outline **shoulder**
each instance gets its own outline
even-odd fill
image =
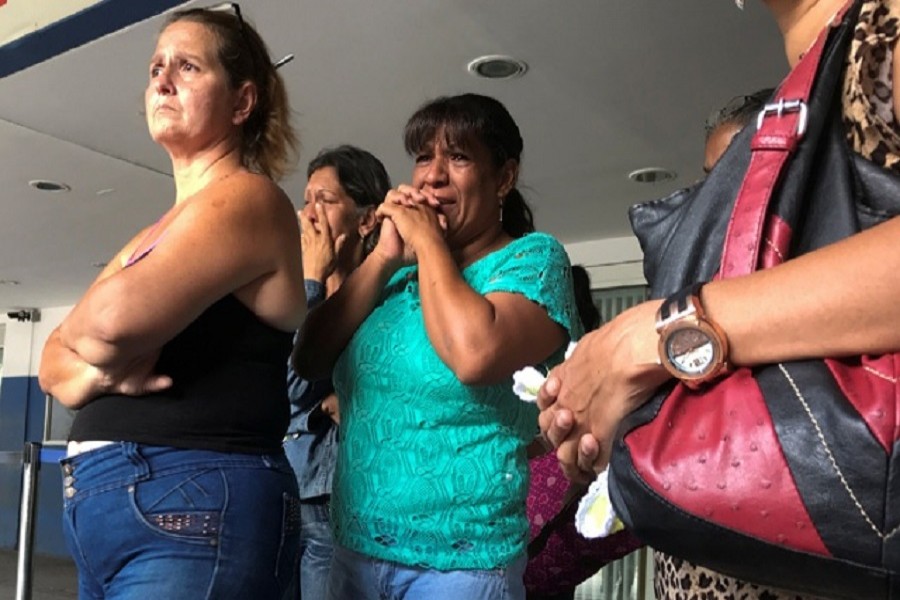
[[[236,207],[246,207],[250,209],[260,209],[270,206],[280,207],[290,203],[286,193],[274,182],[268,177],[250,172],[242,171],[208,186],[204,193],[205,199],[214,204],[234,203]]]
[[[468,267],[467,272],[490,276],[495,281],[502,277],[512,277],[523,276],[529,279],[537,278],[547,269],[568,268],[569,264],[568,256],[562,244],[551,235],[539,232],[534,232],[512,240],[506,245]]]
[[[549,234],[541,232],[532,232],[510,242],[504,249],[511,258],[533,260],[543,262],[549,259],[555,261],[560,260],[569,261],[564,247],[557,239]]]
[[[473,283],[480,281],[478,277],[485,278],[483,293],[490,291],[514,291],[533,288],[542,294],[554,293],[567,288],[564,286],[554,291],[553,287],[569,276],[570,261],[567,254],[561,243],[553,237],[544,233],[533,233],[513,240],[503,248],[491,255],[489,259],[476,263],[478,275],[471,278]]]
[[[281,222],[286,216],[289,223],[294,224],[296,220],[293,207],[285,192],[268,177],[248,172],[240,172],[209,185],[200,192],[185,209],[186,213],[205,218],[232,220],[249,225],[260,221],[268,223]]]

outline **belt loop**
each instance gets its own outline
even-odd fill
[[[151,470],[150,465],[146,458],[142,454],[140,445],[134,442],[123,442],[122,445],[124,454],[135,467],[136,482],[149,479],[151,474]]]

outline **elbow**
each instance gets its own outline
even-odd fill
[[[78,410],[88,403],[89,399],[80,397],[78,398],[69,398],[64,394],[58,395],[48,392],[48,394],[52,396],[64,407],[71,410]]]
[[[55,383],[54,379],[51,376],[48,369],[44,366],[43,360],[38,372],[38,383],[41,390],[46,394],[53,395],[53,390]]]
[[[82,396],[76,396],[66,390],[66,383],[53,376],[45,369],[40,368],[38,376],[38,382],[41,389],[44,393],[54,398],[65,407],[72,410],[79,409],[87,403],[88,399]]]
[[[91,319],[90,326],[86,329],[87,335],[94,343],[112,346],[120,345],[128,335],[126,324],[127,315],[121,303],[110,303],[97,309],[94,313],[95,317]]]
[[[477,370],[459,369],[453,369],[453,371],[459,381],[467,386],[471,386],[484,385],[488,383]]]
[[[491,364],[489,360],[479,353],[470,353],[466,356],[455,360],[448,361],[448,365],[458,380],[465,385],[470,386],[485,385],[497,383],[497,379],[490,368]]]
[[[109,305],[91,310],[88,322],[82,323],[78,333],[68,344],[84,361],[96,366],[105,366],[116,360],[119,356],[119,351],[132,336],[126,324],[128,316],[123,308],[113,305]]]

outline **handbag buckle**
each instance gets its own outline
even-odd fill
[[[807,126],[807,105],[802,99],[790,100],[782,99],[775,103],[766,104],[760,112],[757,119],[757,131],[762,128],[763,122],[766,117],[773,114],[781,117],[784,113],[799,112],[799,117],[797,125],[797,135],[801,136],[805,133]]]

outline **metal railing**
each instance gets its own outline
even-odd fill
[[[41,444],[32,442],[26,442],[22,458],[23,468],[18,543],[17,584],[15,600],[30,600],[32,587],[34,527],[33,523],[36,500],[38,470],[40,466],[40,454]]]
[[[23,452],[0,452],[0,465],[17,465],[22,467],[22,485],[19,520],[18,541],[17,578],[15,600],[31,600],[32,595],[35,510],[38,486],[38,475],[41,462],[58,462],[64,453],[58,449],[43,449],[42,444],[35,442],[25,442]]]

